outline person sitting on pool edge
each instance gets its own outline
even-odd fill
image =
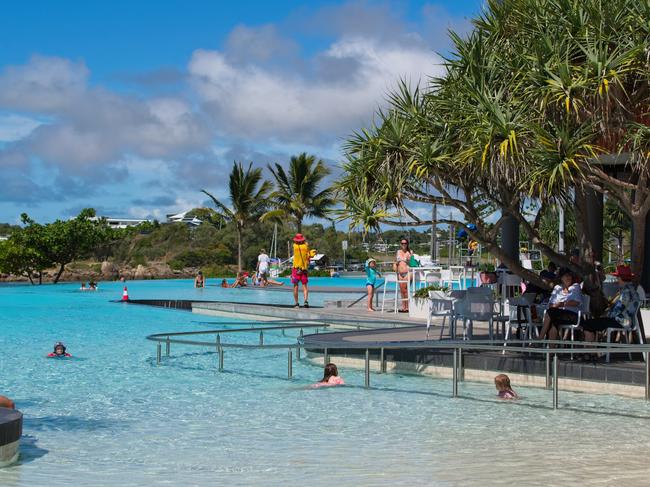
[[[0,407],[11,409],[15,409],[15,404],[12,400],[5,396],[0,395]]]
[[[71,357],[71,354],[67,353],[65,345],[61,342],[57,342],[54,346],[53,352],[52,352],[47,355],[50,358],[56,358]]]
[[[324,368],[324,372],[323,379],[314,385],[314,387],[345,385],[344,380],[338,375],[338,371],[337,366],[333,363],[328,363]]]
[[[512,389],[509,377],[505,374],[499,374],[494,378],[496,388],[498,392],[498,398],[506,400],[518,399],[519,397],[516,392]]]

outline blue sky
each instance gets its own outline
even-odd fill
[[[286,161],[291,154],[306,151],[319,155],[335,166],[340,156],[340,142],[350,131],[369,123],[386,92],[401,76],[415,81],[440,72],[438,54],[449,48],[445,30],[467,31],[470,17],[480,12],[480,1],[402,2],[311,2],[119,1],[108,2],[50,1],[6,2],[0,20],[0,166],[3,176],[0,186],[0,221],[15,222],[23,210],[44,221],[71,216],[81,208],[91,205],[106,216],[157,217],[203,204],[202,188],[225,197],[224,183],[233,160],[253,161],[257,165]]]

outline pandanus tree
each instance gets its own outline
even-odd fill
[[[246,169],[241,162],[234,162],[229,178],[229,194],[230,206],[226,205],[206,190],[202,190],[214,203],[218,215],[227,223],[233,224],[237,233],[238,257],[238,270],[242,271],[242,233],[245,226],[258,221],[268,207],[268,195],[271,189],[271,183],[263,180],[261,168],[252,168],[251,162]]]
[[[331,187],[320,189],[324,179],[329,175],[330,171],[322,160],[317,160],[315,156],[302,153],[297,156],[292,156],[289,163],[288,171],[278,163],[268,166],[275,180],[275,188],[270,197],[272,209],[265,214],[263,219],[288,219],[294,223],[298,232],[302,232],[302,224],[305,217],[315,217],[322,218],[328,216],[328,212],[334,204]]]
[[[622,0],[618,2],[549,0],[489,0],[483,14],[474,21],[474,31],[463,37],[452,34],[455,49],[446,62],[446,76],[432,79],[423,89],[403,85],[390,96],[388,109],[379,113],[377,125],[353,134],[346,145],[347,159],[339,186],[349,201],[346,207],[351,218],[364,219],[352,199],[361,192],[350,189],[362,184],[377,197],[377,210],[397,209],[402,215],[400,223],[410,225],[431,225],[412,211],[413,203],[436,203],[457,208],[463,219],[437,221],[461,227],[513,270],[538,284],[543,284],[502,249],[496,236],[506,219],[515,218],[528,238],[559,264],[570,265],[547,239],[542,238],[544,215],[560,204],[573,207],[579,240],[584,250],[583,270],[593,270],[594,253],[590,246],[588,217],[590,192],[604,193],[628,213],[635,231],[635,245],[642,247],[645,221],[650,205],[648,194],[648,159],[650,143],[647,108],[650,101],[648,0]],[[643,252],[637,252],[633,263],[637,273],[642,268]],[[466,222],[476,223],[476,229],[469,229]]]

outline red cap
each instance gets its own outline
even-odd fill
[[[631,270],[631,267],[627,265],[618,265],[615,272],[611,274],[613,275],[620,278],[625,281],[630,281],[635,277]]]
[[[294,242],[299,243],[304,242],[305,240],[304,236],[300,233],[298,233],[294,236],[293,240]]]

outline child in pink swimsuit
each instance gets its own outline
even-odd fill
[[[313,387],[320,387],[329,386],[344,385],[345,383],[343,379],[338,376],[338,371],[336,365],[332,363],[328,363],[324,369],[324,374],[323,379],[319,382],[313,385]]]
[[[510,380],[508,376],[504,374],[499,374],[494,378],[496,388],[498,392],[498,397],[502,399],[507,400],[518,399],[519,397],[515,391],[511,388]]]

